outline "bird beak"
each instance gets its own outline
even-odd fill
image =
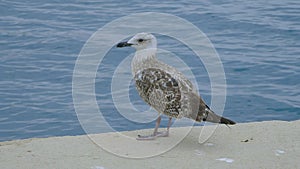
[[[133,45],[133,44],[126,42],[122,42],[118,43],[116,47],[122,48],[120,47],[125,47]]]

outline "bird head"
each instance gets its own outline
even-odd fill
[[[138,33],[129,40],[126,42],[121,42],[117,44],[117,47],[127,47],[129,46],[134,47],[137,51],[140,50],[155,48],[157,47],[157,43],[156,39],[152,34],[148,33]]]

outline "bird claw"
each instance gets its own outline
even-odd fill
[[[156,135],[155,137],[153,134],[151,135],[144,136],[138,135],[139,136],[135,139],[140,140],[155,140],[156,139]]]
[[[163,132],[157,132],[153,134],[144,136],[140,135],[137,135],[139,136],[135,139],[140,140],[154,140],[158,137],[168,137],[169,136],[169,132],[167,131]]]
[[[167,131],[163,132],[157,132],[156,135],[158,137],[168,137],[169,136],[169,132]]]

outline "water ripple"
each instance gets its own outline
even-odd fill
[[[84,133],[77,119],[72,100],[72,73],[77,56],[85,42],[94,32],[110,21],[125,15],[149,11],[170,13],[184,18],[191,22],[205,32],[215,46],[223,62],[227,80],[227,100],[224,115],[239,122],[270,120],[295,120],[300,118],[300,94],[299,90],[300,78],[299,46],[300,36],[300,5],[297,0],[251,1],[225,1],[221,0],[213,1],[198,1],[188,0],[175,2],[169,1],[150,2],[130,1],[105,2],[89,0],[69,1],[15,1],[1,0],[0,5],[0,48],[1,54],[0,61],[0,141],[32,137],[45,137],[59,135],[75,135]],[[117,111],[112,101],[110,82],[115,69],[122,60],[121,56],[126,57],[129,53],[123,53],[116,49],[112,49],[99,67],[96,79],[96,98],[108,122],[117,130],[128,130],[154,127],[154,123],[140,124],[126,120]],[[203,65],[186,46],[173,39],[158,35],[160,47],[180,56],[191,68],[197,80],[202,97],[209,103],[211,90],[209,78]],[[130,91],[130,98],[135,107],[142,111],[149,109],[139,98],[132,85]],[[162,122],[166,124],[167,118]]]

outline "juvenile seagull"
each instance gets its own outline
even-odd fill
[[[189,80],[180,72],[173,67],[166,64],[160,61],[156,58],[157,42],[155,37],[149,33],[139,33],[126,42],[121,42],[117,44],[117,47],[125,47],[130,46],[135,48],[136,52],[131,63],[132,74],[133,74],[137,90],[141,98],[148,104],[156,110],[159,114],[153,134],[146,136],[138,136],[137,140],[151,140],[157,137],[165,137],[169,135],[169,130],[173,117],[178,118],[185,117],[190,118],[199,122],[206,121],[230,125],[236,124],[235,122],[226,118],[220,116],[214,113],[205,103],[198,94],[198,93]],[[162,114],[168,115],[169,120],[166,132],[158,132]]]

